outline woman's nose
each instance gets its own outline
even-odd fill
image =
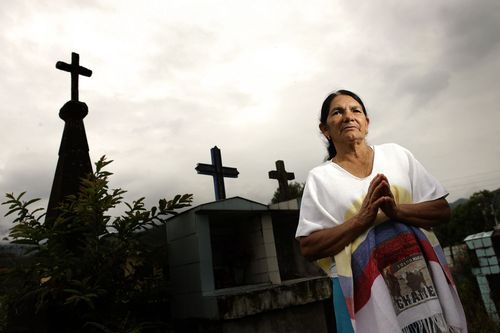
[[[352,111],[349,110],[344,113],[343,121],[344,120],[346,122],[350,121],[354,118],[353,115],[354,115]]]

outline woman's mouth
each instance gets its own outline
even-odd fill
[[[353,125],[348,125],[350,126],[346,126],[342,128],[342,131],[354,129],[357,129],[357,127]]]

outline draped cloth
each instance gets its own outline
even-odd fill
[[[319,260],[318,264],[333,279],[334,303],[338,332],[382,332],[386,333],[397,332],[411,333],[430,332],[467,332],[465,316],[449,269],[442,250],[433,232],[392,220],[388,220],[373,227],[357,239],[334,257]]]

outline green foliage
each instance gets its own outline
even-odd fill
[[[13,243],[28,245],[30,254],[29,260],[23,260],[2,276],[3,295],[2,306],[7,306],[13,322],[22,315],[36,317],[46,324],[57,325],[48,331],[81,332],[141,332],[146,325],[137,316],[141,308],[151,302],[165,302],[167,282],[161,271],[166,265],[166,245],[155,245],[143,241],[144,233],[163,226],[169,216],[177,214],[176,210],[189,206],[192,201],[192,194],[176,195],[172,200],[160,199],[157,206],[146,209],[143,198],[125,204],[127,209],[121,216],[112,218],[108,212],[122,203],[124,189],[108,189],[109,177],[113,174],[103,169],[111,162],[102,157],[96,164],[96,172],[82,181],[78,195],[69,196],[58,208],[58,213],[54,220],[44,222],[45,213],[42,208],[31,209],[38,199],[24,200],[25,192],[19,195],[7,194],[5,203],[9,209],[6,216],[15,216],[9,236]],[[57,317],[57,324],[53,324],[53,317]],[[28,304],[35,304],[33,309]],[[157,231],[165,233],[164,229]]]
[[[456,244],[462,243],[464,238],[469,235],[485,231],[492,230],[495,224],[495,219],[498,214],[495,208],[495,199],[498,195],[496,191],[492,192],[484,190],[471,195],[470,199],[454,208],[452,213],[452,217],[449,223],[435,227],[434,229],[443,247]]]
[[[289,185],[289,196],[288,200],[289,200],[297,198],[301,198],[302,196],[305,185],[305,183],[294,182],[290,182]],[[279,186],[275,191],[271,200],[271,204],[277,203],[280,202],[280,191]]]

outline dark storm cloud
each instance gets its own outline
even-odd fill
[[[496,61],[500,52],[500,2],[495,0],[480,0],[478,1],[468,1],[452,2],[442,9],[439,17],[445,33],[443,44],[444,49],[442,62],[444,66],[449,66],[449,70],[458,71],[467,67],[481,65],[483,61]]]
[[[496,69],[500,53],[500,2],[492,0],[482,0],[477,2],[467,1],[433,2],[395,3],[391,2],[386,6],[371,4],[358,7],[362,15],[357,23],[370,27],[369,37],[374,41],[367,44],[357,59],[368,68],[380,73],[388,92],[392,90],[395,96],[410,98],[416,110],[446,93],[452,79],[467,71],[478,73],[485,71]],[[482,82],[463,82],[481,87]],[[365,51],[372,49],[370,53]]]

